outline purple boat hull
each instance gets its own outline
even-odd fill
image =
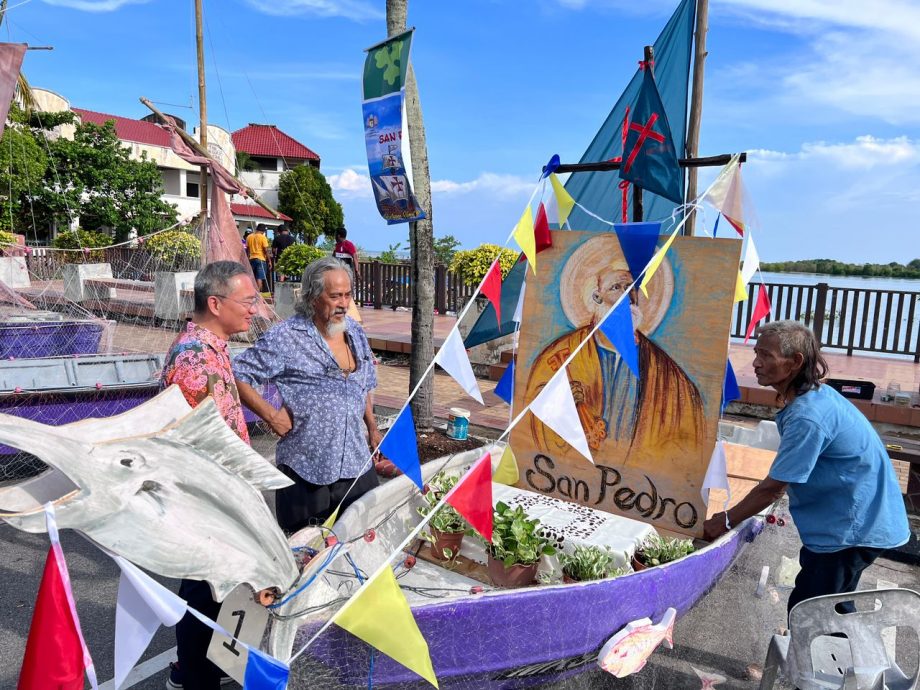
[[[680,618],[711,590],[742,550],[763,529],[760,519],[751,519],[711,546],[678,561],[611,580],[592,583],[535,588],[414,607],[413,614],[428,645],[441,688],[474,682],[477,687],[513,688],[548,682],[586,670],[595,662],[599,650],[610,637],[629,622],[646,617],[657,621],[670,606],[676,609]],[[370,648],[353,636],[332,625],[305,653],[332,669],[340,669],[340,682],[350,685],[367,685],[369,666],[352,663],[343,668],[342,660],[370,659]],[[376,654],[372,683],[377,685],[425,683],[419,677],[382,654]],[[305,626],[299,630],[295,648],[315,632]]]

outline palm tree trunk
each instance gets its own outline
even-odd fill
[[[411,63],[408,68],[405,92],[410,150],[412,163],[414,192],[420,206],[425,211],[426,219],[410,224],[409,233],[410,241],[413,300],[409,390],[413,390],[424,374],[433,357],[434,270],[433,229],[429,167],[425,132],[416,79]],[[417,430],[426,431],[433,427],[433,377],[429,378],[421,385],[412,403],[412,410]],[[386,7],[388,37],[405,31],[408,0],[387,0]]]

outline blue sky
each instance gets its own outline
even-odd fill
[[[852,261],[908,261],[920,255],[915,218],[920,194],[920,5],[904,0],[711,0],[701,154],[750,151],[744,175],[756,209],[758,246],[763,261],[823,257]],[[578,160],[633,72],[643,45],[653,41],[676,5],[675,0],[468,0],[464,3],[411,0],[408,23],[416,28],[413,54],[428,138],[436,235],[453,234],[469,247],[484,241],[502,243],[519,216],[543,164],[555,152],[565,161]],[[250,122],[273,123],[319,153],[356,243],[377,251],[406,238],[405,226],[388,226],[375,214],[367,172],[361,121],[360,77],[365,49],[385,36],[384,0],[205,0],[209,122],[234,130]],[[23,69],[33,84],[61,93],[75,106],[137,118],[147,113],[137,99],[145,95],[169,111],[193,121],[197,97],[192,0],[10,0],[5,39],[54,46],[54,52],[29,52]]]

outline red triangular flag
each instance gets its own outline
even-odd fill
[[[544,204],[540,202],[534,225],[535,244],[536,252],[539,253],[545,249],[552,247],[552,240],[546,212]]]
[[[481,293],[487,297],[494,308],[499,329],[501,332],[501,284],[502,280],[500,263],[497,257],[492,264],[481,285]]]
[[[484,456],[480,458],[454,488],[445,497],[446,502],[454,507],[481,536],[491,543],[493,528],[493,523],[491,455],[487,452]]]
[[[35,690],[47,688],[58,690],[84,690],[84,656],[81,642],[71,610],[53,546],[49,551],[37,599],[18,683],[18,690]]]
[[[771,303],[765,287],[762,283],[758,292],[757,301],[754,308],[751,321],[748,326],[744,342],[747,343],[754,330],[757,323],[771,313]]]

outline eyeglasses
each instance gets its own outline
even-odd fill
[[[242,300],[222,295],[211,295],[220,299],[226,299],[237,303],[243,306],[248,310],[255,308],[258,304],[260,298],[257,296],[244,300]]]

